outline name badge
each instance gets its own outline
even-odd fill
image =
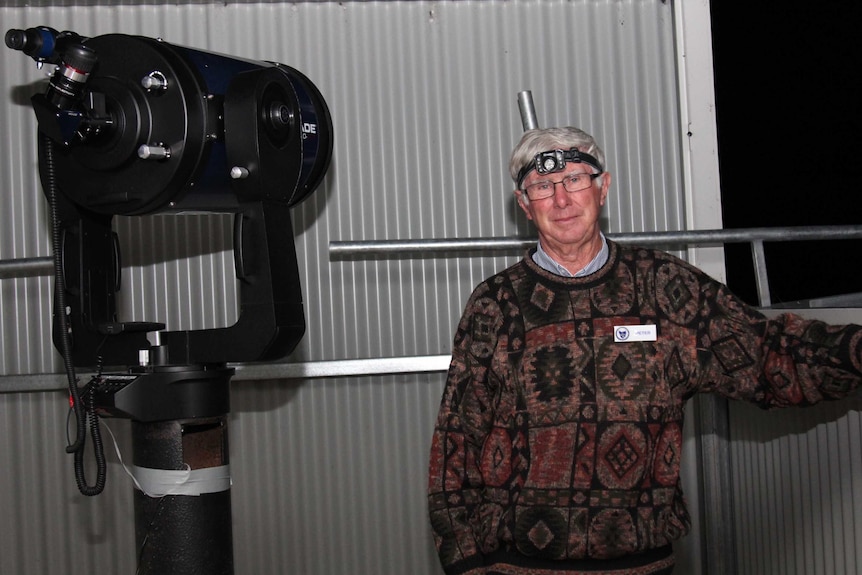
[[[616,326],[614,329],[614,342],[619,343],[649,341],[657,341],[657,326],[653,324],[646,325],[630,325]]]

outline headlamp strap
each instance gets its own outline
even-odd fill
[[[604,171],[602,166],[594,156],[580,151],[575,148],[567,150],[558,149],[541,152],[536,155],[533,160],[523,167],[519,173],[518,178],[518,189],[521,189],[523,181],[530,171],[535,170],[542,175],[561,171],[566,167],[566,162],[581,163],[585,163],[591,166],[600,172]]]

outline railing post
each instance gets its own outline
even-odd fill
[[[695,407],[695,423],[701,476],[700,505],[703,515],[701,540],[704,551],[702,561],[703,575],[736,575],[737,571],[732,471],[730,464],[730,433],[728,400],[713,394],[697,396]]]
[[[764,248],[764,244],[762,239],[756,239],[751,242],[752,256],[754,267],[756,284],[758,295],[758,299],[761,307],[771,307],[771,298],[766,263],[766,258]]]

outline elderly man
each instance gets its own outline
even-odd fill
[[[611,183],[602,151],[591,136],[573,127],[526,131],[509,162],[518,204],[538,229],[539,243],[518,263],[482,282],[471,295],[455,335],[452,359],[432,443],[429,483],[430,518],[441,562],[447,574],[495,575],[578,574],[653,575],[673,572],[672,542],[689,532],[690,522],[679,479],[684,403],[696,393],[711,392],[755,403],[765,408],[814,403],[845,396],[860,385],[862,362],[862,327],[833,326],[788,315],[770,321],[730,293],[726,287],[685,262],[663,252],[619,245],[605,238],[597,223]]]

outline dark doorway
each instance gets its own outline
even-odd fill
[[[859,39],[862,11],[855,2],[789,0],[781,3],[741,3],[716,1],[711,2],[719,148],[724,228],[862,224],[862,97],[862,43]],[[772,243],[765,246],[773,304],[862,291],[862,240]],[[740,244],[726,247],[728,286],[747,301],[757,304],[750,247]]]

